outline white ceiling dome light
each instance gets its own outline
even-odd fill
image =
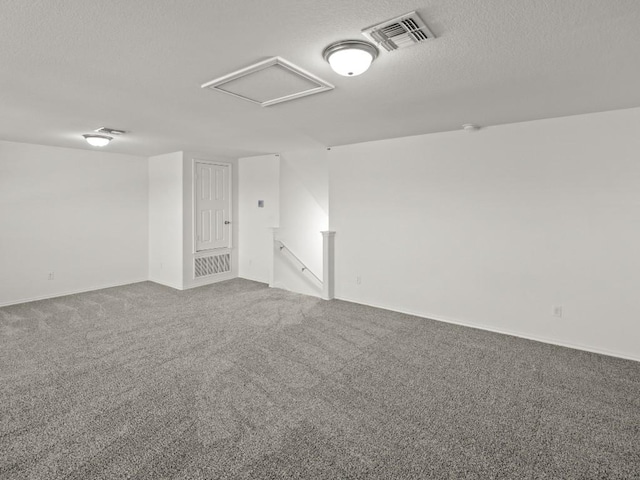
[[[105,135],[93,134],[84,134],[83,136],[88,143],[92,146],[99,147],[103,147],[107,145],[113,138],[109,136]]]
[[[323,51],[323,57],[330,65],[335,72],[343,76],[356,76],[365,72],[370,66],[373,61],[378,55],[378,50],[373,44],[359,40],[345,40],[330,45]]]

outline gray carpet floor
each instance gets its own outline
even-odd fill
[[[583,352],[338,301],[327,302],[239,279],[182,292],[148,282],[8,307],[0,309],[0,479],[452,479],[595,479],[640,478],[640,363]]]

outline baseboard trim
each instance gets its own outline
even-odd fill
[[[238,275],[237,279],[238,278],[240,278],[256,282],[265,284],[269,284],[269,280],[260,279],[253,277],[245,275]]]
[[[182,285],[175,284],[158,280],[157,279],[149,278],[148,281],[164,286],[175,289],[176,290],[183,290],[183,289]]]
[[[302,292],[290,289],[278,282],[274,282],[273,284],[268,284],[269,287],[278,289],[294,293],[301,295],[309,296],[317,298],[322,299],[322,293]],[[351,302],[354,303],[358,303],[356,302]]]
[[[225,272],[225,273],[204,277],[199,278],[201,279],[192,280],[183,286],[180,290],[187,290],[200,287],[233,279],[239,277],[233,272]]]
[[[446,323],[502,334],[539,342],[598,354],[633,361],[640,362],[640,357],[638,357],[613,351],[560,341],[539,336],[526,334],[487,326],[429,314],[415,312],[403,309],[392,308],[387,306],[373,304],[336,296],[335,299],[348,302],[381,309],[405,314]]]
[[[71,295],[82,293],[86,293],[98,290],[134,284],[144,282],[149,280],[147,277],[142,279],[115,283],[74,290],[66,291],[58,293],[26,298],[14,301],[0,303],[0,307],[4,307],[14,305],[55,298]]]

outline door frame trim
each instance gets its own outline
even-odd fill
[[[191,169],[192,173],[191,178],[192,196],[192,227],[191,231],[192,243],[192,254],[198,254],[204,252],[215,250],[222,250],[226,249],[231,251],[233,247],[233,185],[233,164],[228,162],[203,159],[193,157],[191,161]],[[197,250],[197,211],[196,207],[197,203],[197,171],[196,164],[198,163],[212,165],[217,165],[224,166],[229,168],[228,188],[229,196],[229,210],[228,214],[229,228],[229,247],[222,247]]]

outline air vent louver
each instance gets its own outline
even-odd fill
[[[415,11],[367,28],[362,30],[363,35],[383,48],[388,51],[392,51],[410,46],[435,38],[435,36],[429,29],[419,16]]]
[[[228,272],[231,270],[230,253],[222,254],[203,257],[194,258],[194,277],[198,278]]]
[[[117,135],[115,136],[123,135],[128,132],[125,131],[125,130],[109,128],[107,127],[101,127],[94,132],[109,135]]]

